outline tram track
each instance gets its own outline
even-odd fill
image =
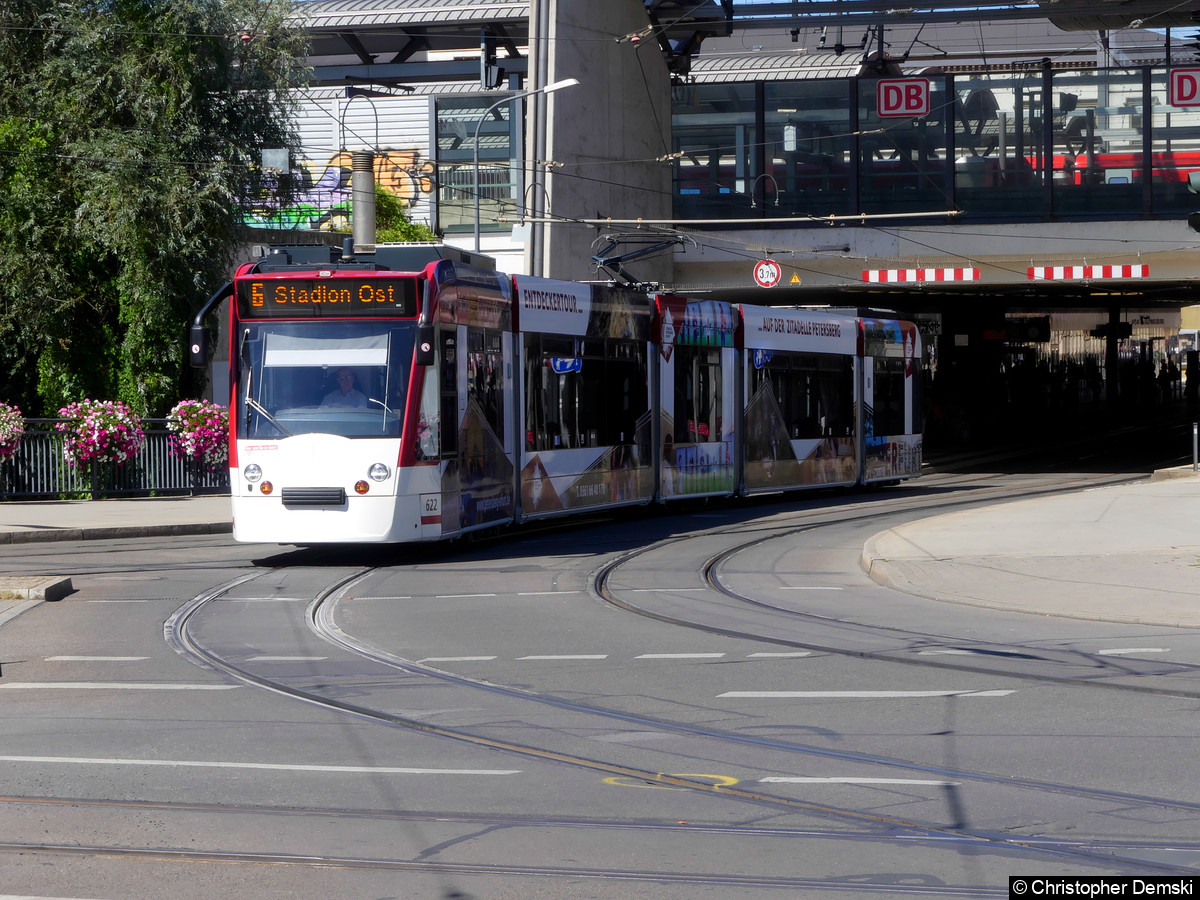
[[[712,784],[695,779],[505,740],[459,728],[452,728],[303,690],[229,662],[191,637],[188,624],[197,613],[249,578],[243,577],[199,595],[179,610],[165,626],[170,644],[193,660],[239,680],[300,700],[385,724],[541,760],[562,763],[660,785],[719,794],[729,799],[835,817],[840,820],[885,827],[930,840],[959,840],[1026,850],[1036,854],[1131,865],[1162,872],[1192,872],[1191,868],[1146,860],[1145,853],[1179,847],[1180,841],[1126,848],[1109,843],[1065,842],[974,831],[818,803],[741,787]],[[619,720],[626,724],[796,753],[899,768],[1018,789],[1104,802],[1198,813],[1200,805],[1183,801],[1032,780],[1013,779],[913,763],[877,756],[808,746],[789,741],[772,740],[632,714],[455,674],[395,655],[344,633],[333,620],[337,599],[379,570],[368,566],[339,577],[314,595],[304,614],[310,628],[323,639],[361,657],[401,671],[525,701],[533,701],[577,713]],[[812,522],[797,526],[765,528],[763,535],[710,558],[703,575],[714,588],[728,594],[716,574],[721,561],[757,542],[818,527]],[[650,549],[644,548],[612,559],[595,576],[596,591],[606,602],[606,577],[623,563]],[[694,622],[666,619],[650,611],[636,609],[618,601],[615,605],[684,627],[729,634]],[[997,673],[997,669],[923,660],[922,664],[940,668]],[[782,642],[762,634],[733,633],[738,637],[775,644]],[[978,504],[980,497],[938,505]],[[785,609],[770,607],[772,615],[788,613]],[[862,519],[879,514],[862,513]]]
[[[78,797],[0,796],[0,806],[63,807],[73,809],[93,809],[111,813],[133,810],[177,813],[254,815],[275,819],[312,819],[349,818],[374,822],[441,823],[479,827],[524,828],[560,828],[587,831],[657,832],[755,837],[774,837],[820,839],[850,839],[866,843],[879,841],[913,843],[929,840],[928,836],[912,832],[883,832],[872,834],[829,828],[650,821],[528,815],[465,813],[451,810],[415,811],[360,808],[279,806],[203,803],[179,801],[118,800]],[[1107,847],[1115,845],[1111,839],[1084,840],[1076,839],[1036,838],[1029,841],[1053,848]],[[947,835],[937,838],[940,842],[965,846],[977,844],[980,838],[969,835]],[[1151,841],[1122,841],[1117,845],[1159,850],[1165,844]],[[1200,853],[1200,840],[1171,843],[1173,849]],[[26,846],[17,842],[0,842],[0,848]]]
[[[658,611],[619,596],[608,586],[615,572],[637,558],[662,549],[662,544],[639,548],[607,562],[595,576],[595,590],[609,604],[624,611],[675,626],[738,639],[766,641],[794,649],[936,669],[1010,677],[1018,679],[1189,699],[1200,699],[1200,688],[1189,689],[1157,685],[1120,683],[1103,679],[1130,676],[1132,667],[1117,659],[1074,651],[1055,651],[975,638],[967,640],[955,635],[923,632],[800,611],[749,596],[727,585],[719,571],[738,554],[770,542],[818,530],[905,512],[902,508],[881,513],[875,510],[847,513],[842,509],[837,520],[807,521],[793,527],[771,526],[766,537],[759,535],[706,558],[700,566],[704,585],[736,602],[796,621],[805,621],[838,628],[844,632],[873,637],[885,635],[909,647],[951,646],[959,650],[968,643],[980,659],[969,663],[960,656],[953,660],[924,658],[893,649],[872,651],[812,640],[789,640],[773,634],[724,627]],[[1061,675],[1044,672],[1032,673],[1001,664],[1006,660],[1031,659],[1036,654],[1039,660],[1094,669],[1086,677]],[[1200,665],[1154,662],[1155,675],[1200,674]],[[947,501],[937,504],[938,514],[950,509],[980,505],[980,494],[960,501]],[[1064,492],[1060,485],[1032,491],[1024,491],[1010,499],[1026,499]],[[1075,484],[1069,490],[1090,489],[1097,486],[1088,481],[1082,488]]]
[[[864,880],[845,882],[822,879],[758,876],[696,871],[687,873],[672,869],[640,870],[614,868],[452,863],[357,857],[199,851],[142,849],[107,846],[67,845],[27,843],[0,843],[0,852],[25,853],[49,853],[74,856],[103,856],[116,858],[171,862],[198,862],[255,866],[295,866],[328,869],[351,869],[432,874],[443,876],[496,876],[648,883],[663,886],[690,886],[830,891],[874,897],[898,895],[940,897],[1008,897],[1007,889],[944,885],[911,884]],[[456,891],[444,896],[462,898],[467,896]]]

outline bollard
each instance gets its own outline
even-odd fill
[[[1198,443],[1198,433],[1200,433],[1200,423],[1193,423],[1193,473],[1195,474],[1200,468],[1200,455],[1198,455],[1198,449],[1200,449],[1200,443]]]

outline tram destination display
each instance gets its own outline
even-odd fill
[[[239,311],[244,318],[312,318],[373,316],[412,317],[417,313],[417,284],[415,278],[377,277],[373,278],[318,277],[314,278],[248,278],[238,281]]]

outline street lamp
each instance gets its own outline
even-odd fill
[[[476,252],[480,252],[480,167],[479,163],[480,141],[480,130],[487,116],[498,107],[506,103],[537,94],[546,94],[580,83],[574,77],[554,82],[536,90],[519,93],[500,99],[489,107],[481,114],[475,127],[473,155],[474,161],[474,184],[475,188],[474,209],[474,248]]]

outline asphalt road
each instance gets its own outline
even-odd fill
[[[0,547],[7,571],[70,574],[76,593],[29,610],[1,627],[0,895],[106,899],[173,897],[490,897],[1006,896],[1009,875],[1192,873],[1200,863],[1200,784],[1192,709],[1200,695],[1200,632],[1031,616],[931,601],[879,587],[862,572],[858,555],[870,534],[953,504],[994,502],[1065,478],[1058,476],[934,476],[879,494],[814,493],[782,505],[698,509],[684,516],[647,516],[457,547],[381,550],[250,547],[221,535]]]

